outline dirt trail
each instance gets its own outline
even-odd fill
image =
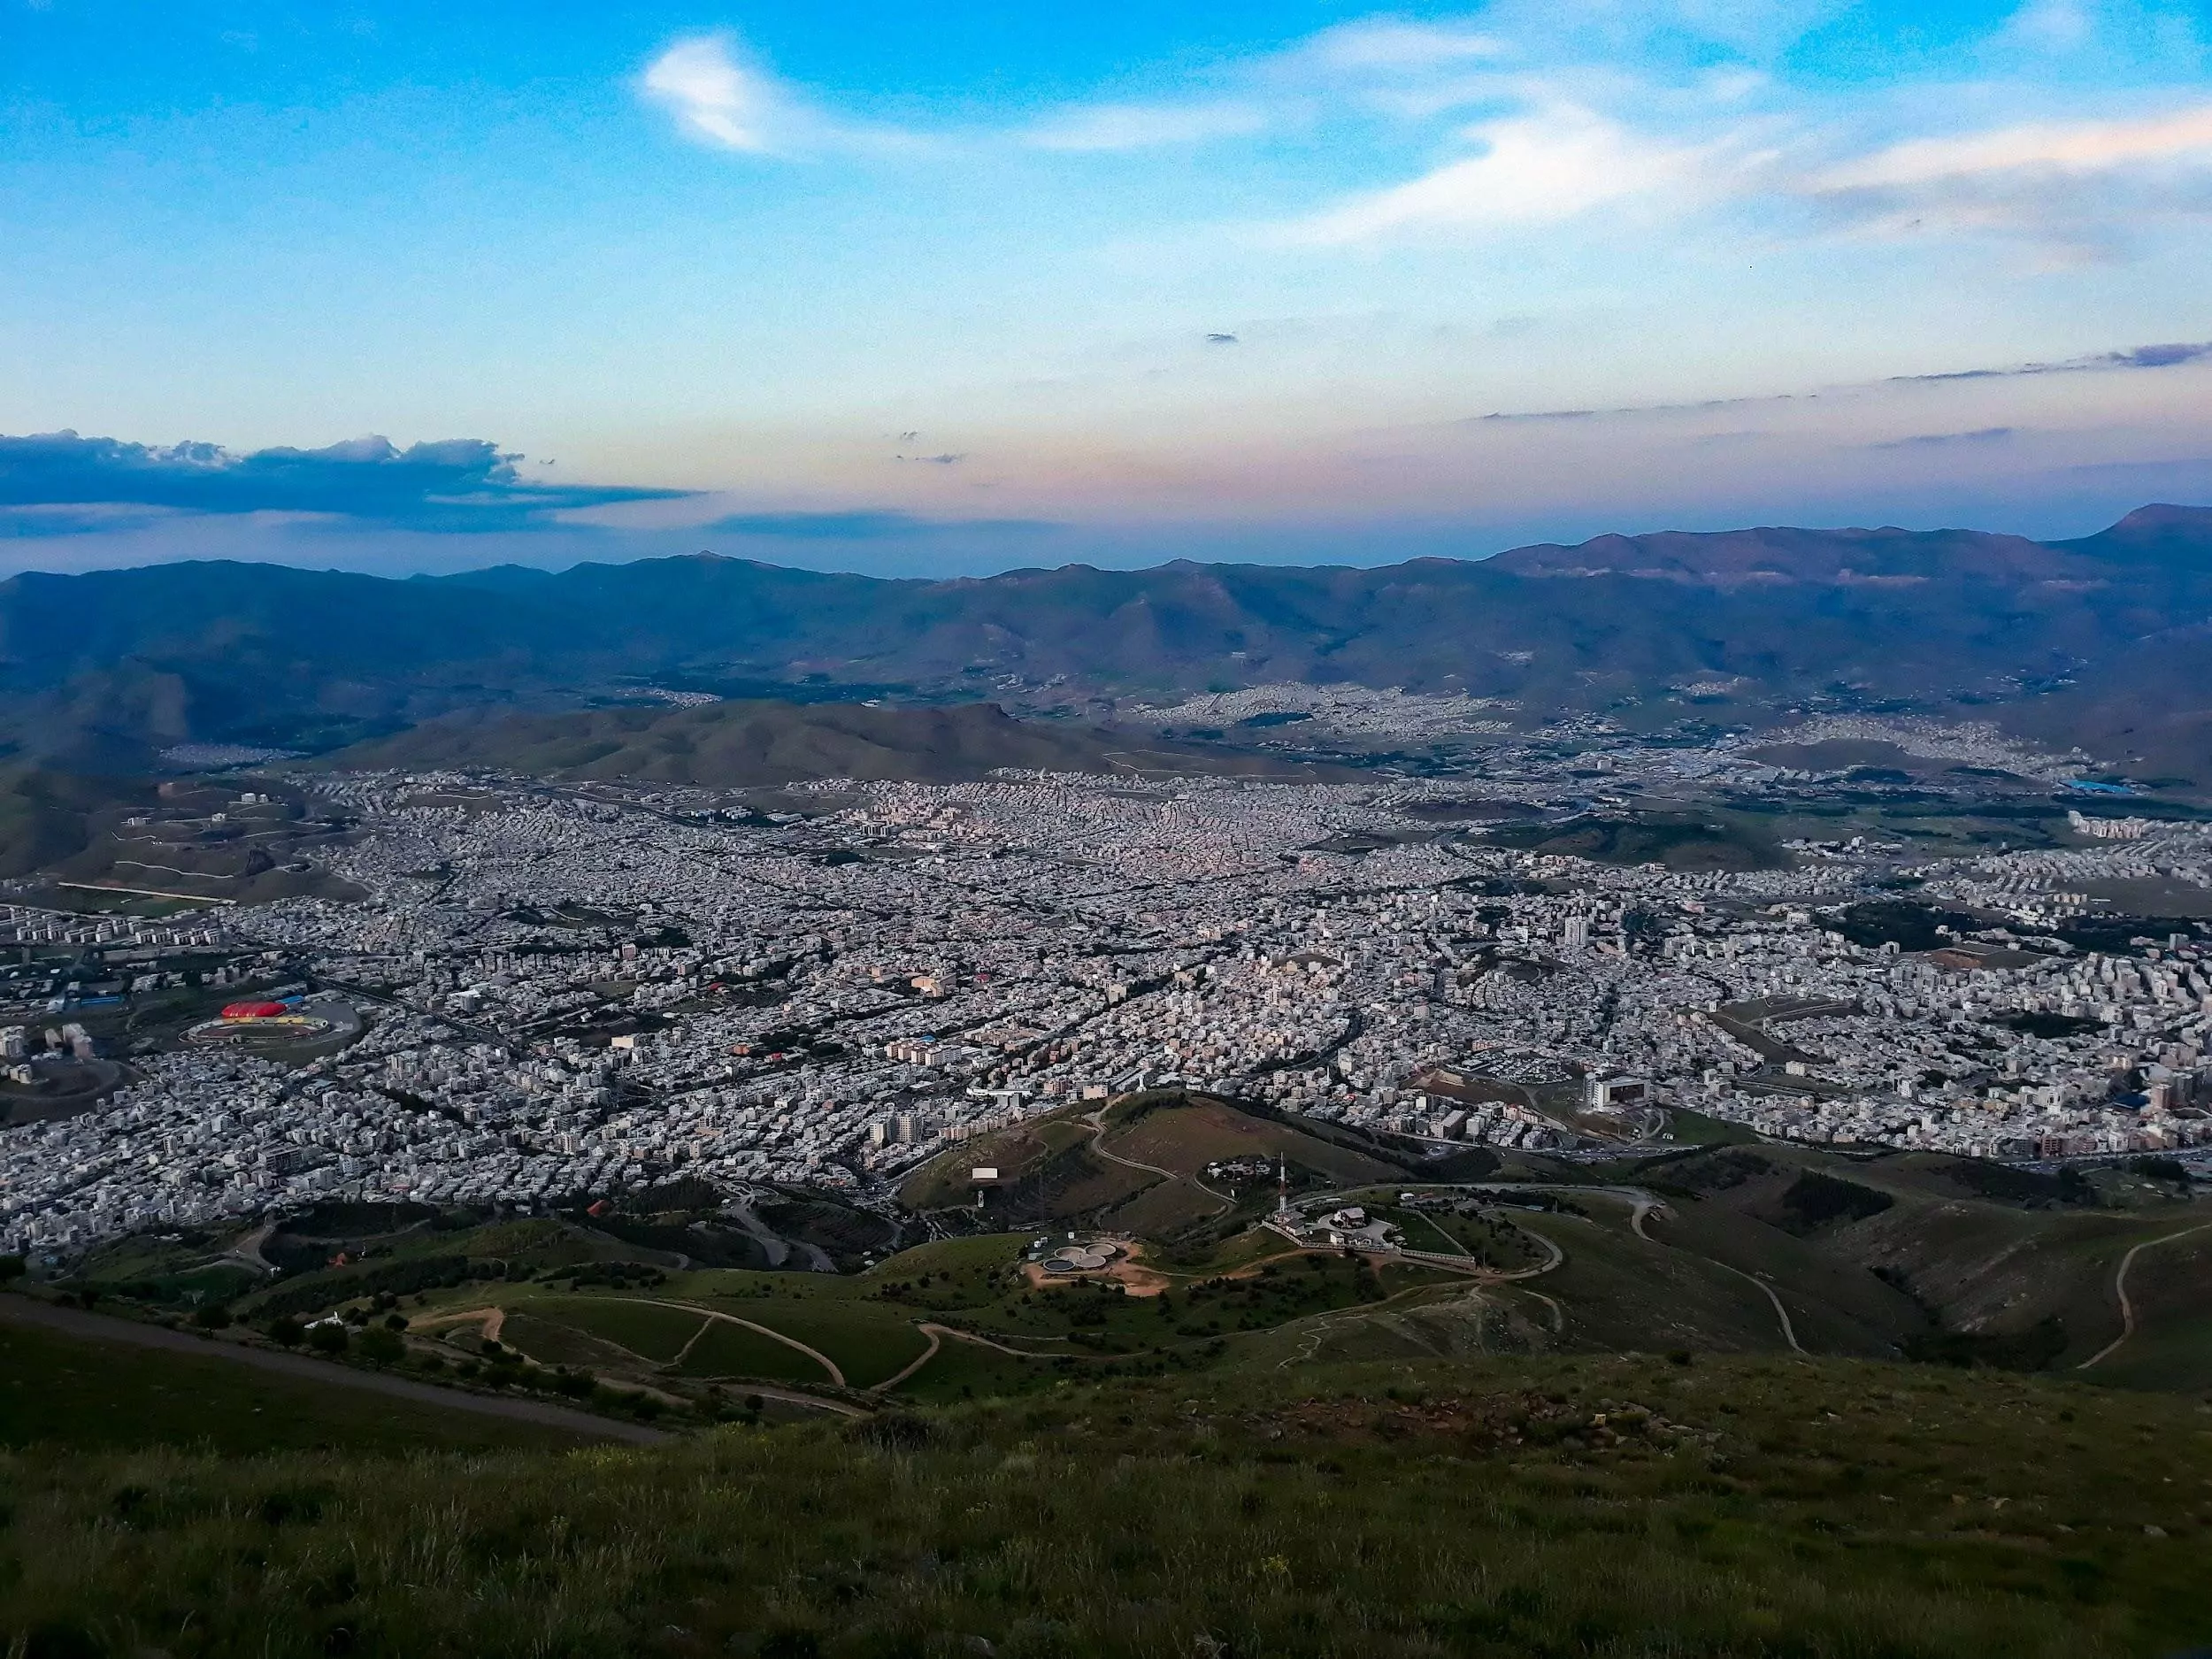
[[[1713,1264],[1749,1281],[1763,1292],[1771,1305],[1778,1317],[1786,1341],[1792,1351],[1805,1356],[1808,1353],[1798,1341],[1789,1313],[1773,1287],[1763,1279],[1751,1273],[1707,1257]]]
[[[508,1310],[502,1307],[486,1306],[473,1309],[434,1314],[411,1319],[408,1328],[411,1333],[442,1334],[451,1328],[473,1323],[480,1326],[480,1335],[487,1341],[499,1340]]]
[[[1157,1175],[1171,1182],[1187,1185],[1215,1202],[1223,1210],[1233,1209],[1234,1200],[1205,1186],[1194,1176],[1185,1175],[1172,1170],[1124,1157],[1107,1149],[1104,1144],[1106,1129],[1102,1108],[1085,1119],[1092,1132],[1091,1148],[1100,1157],[1120,1166]]]
[[[58,1308],[16,1295],[0,1294],[0,1321],[53,1330],[81,1338],[224,1360],[326,1386],[352,1388],[426,1405],[540,1425],[588,1436],[644,1444],[657,1444],[672,1438],[663,1431],[609,1419],[548,1402],[474,1394],[292,1354],[248,1347],[233,1340],[198,1337],[168,1329],[74,1310]]]
[[[940,1327],[925,1322],[918,1326],[926,1338],[927,1345],[924,1352],[894,1376],[875,1386],[873,1393],[888,1393],[923,1368],[936,1356],[941,1347]]]
[[[2126,1288],[2127,1275],[2139,1253],[2146,1249],[2212,1228],[2212,1223],[2204,1223],[2139,1243],[2126,1251],[2116,1271],[2114,1288],[2122,1318],[2122,1331],[2116,1338],[2078,1365],[2077,1370],[2085,1371],[2103,1361],[2123,1346],[2135,1333],[2137,1325],[2136,1311]]]
[[[1522,1287],[1525,1293],[1544,1303],[1550,1311],[1553,1333],[1555,1336],[1563,1333],[1565,1319],[1563,1308],[1557,1300],[1543,1293]]]
[[[1705,1255],[1698,1258],[1753,1284],[1766,1297],[1777,1317],[1785,1342],[1794,1354],[1810,1357],[1797,1338],[1790,1314],[1774,1288],[1763,1278]],[[1632,1229],[1639,1239],[1662,1248],[1674,1248],[1652,1236],[1646,1229],[1646,1218],[1655,1211],[1664,1211],[1664,1204],[1647,1194],[1639,1194],[1634,1200],[1630,1220]]]
[[[836,1386],[841,1387],[849,1386],[841,1370],[830,1357],[803,1341],[765,1325],[716,1310],[676,1302],[641,1298],[608,1298],[604,1300],[661,1307],[700,1315],[709,1324],[718,1321],[733,1324],[772,1340],[792,1348],[820,1364]],[[701,1333],[695,1333],[672,1363],[679,1363],[706,1327],[703,1325]]]

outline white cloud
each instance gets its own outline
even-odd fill
[[[831,117],[756,62],[729,33],[718,33],[680,39],[647,66],[639,84],[645,97],[668,110],[687,136],[712,146],[757,155],[790,156],[826,150],[880,154],[909,152],[927,147],[927,141],[900,129],[861,125]]]
[[[1813,180],[1815,189],[1824,191],[1893,188],[1925,185],[1971,175],[2026,170],[2083,173],[2138,162],[2186,158],[2212,160],[2212,104],[2158,117],[2135,119],[2026,124],[1982,133],[1906,142],[1829,170]]]
[[[1228,66],[1211,94],[1074,107],[1048,119],[1025,135],[1034,148],[1070,151],[1116,151],[1191,144],[1294,127],[1310,127],[1354,109],[1401,120],[1418,120],[1496,96],[1499,84],[1494,65],[1510,52],[1507,42],[1465,24],[1410,22],[1387,16],[1335,26],[1278,52]]]
[[[1352,22],[1324,30],[1288,54],[1289,61],[1340,70],[1400,72],[1427,69],[1502,58],[1509,50],[1504,41],[1470,25],[1414,23],[1385,17]]]
[[[1983,234],[2027,239],[2062,259],[2106,255],[2142,222],[2162,216],[2212,214],[2212,104],[2154,116],[2122,119],[2025,123],[1975,133],[1906,141],[1818,172],[1804,181],[1801,191],[1832,216],[1876,234]]]
[[[1589,110],[1556,105],[1540,111],[1474,125],[1462,137],[1485,145],[1482,153],[1447,164],[1411,181],[1359,196],[1286,228],[1288,241],[1337,245],[1373,242],[1397,234],[1559,223],[1602,205],[1674,190],[1688,183],[1714,150],[1646,137]]]
[[[2010,237],[2066,260],[2123,248],[2149,219],[2212,215],[2212,102],[2118,119],[2030,120],[1838,152],[1831,120],[1924,133],[1928,99],[1886,99],[1873,88],[1814,100],[1739,56],[1674,67],[1606,43],[1678,35],[1787,40],[1832,8],[1830,0],[1498,0],[1478,18],[1425,22],[1384,15],[1327,28],[1285,50],[1226,66],[1186,93],[1067,105],[1028,124],[928,135],[861,125],[829,112],[765,69],[727,33],[680,38],[646,66],[638,88],[695,141],[748,155],[920,154],[980,156],[1013,148],[1066,154],[1140,152],[1295,131],[1327,142],[1365,125],[1370,137],[1432,135],[1449,111],[1486,114],[1448,136],[1455,152],[1417,177],[1346,196],[1276,228],[1271,241],[1327,246],[1558,225],[1596,211],[1680,216],[1727,201],[1766,209],[1771,234],[1801,234],[1820,224],[1859,234]],[[2025,0],[1988,40],[2067,51],[2137,0]],[[1996,80],[1956,88],[1956,107],[2000,107],[2021,88]]]
[[[720,147],[754,153],[768,153],[776,148],[771,137],[783,99],[780,88],[764,72],[739,61],[733,42],[724,35],[683,39],[669,48],[647,68],[641,81],[646,95],[672,112],[680,128],[692,137]]]
[[[2094,32],[2095,23],[2083,0],[2026,0],[1999,31],[1994,43],[2001,48],[2017,47],[2047,53],[2071,50],[2086,44]]]
[[[1070,152],[1109,152],[1196,143],[1258,132],[1269,124],[1268,111],[1253,103],[1227,102],[1185,104],[1102,104],[1074,110],[1030,130],[1025,141],[1033,148]]]

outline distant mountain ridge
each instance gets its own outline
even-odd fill
[[[1742,720],[1800,707],[1965,706],[2062,738],[2076,707],[2102,710],[2081,729],[2132,740],[2111,717],[2148,699],[2170,731],[2155,764],[2212,770],[2187,713],[2212,710],[2212,509],[2156,504],[2091,536],[2055,543],[1972,531],[1755,529],[1600,537],[1575,547],[1525,547],[1479,562],[1425,558],[1372,568],[1170,564],[1147,570],[1025,569],[982,579],[892,580],[803,571],[708,555],[540,572],[513,566],[408,580],[219,561],[0,581],[0,732],[19,756],[108,771],[143,767],[175,742],[236,741],[320,752],[462,710],[570,709],[656,685],[729,695],[977,700],[1098,713],[1097,698],[1171,702],[1195,691],[1283,681],[1343,682],[1509,699],[1531,722],[1563,711],[1649,707],[1702,687],[1692,710]]]

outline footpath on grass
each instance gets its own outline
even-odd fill
[[[671,1438],[665,1432],[641,1425],[621,1422],[550,1402],[475,1394],[293,1354],[188,1334],[173,1329],[52,1305],[17,1294],[0,1294],[0,1322],[38,1327],[95,1341],[112,1342],[231,1361],[313,1383],[371,1392],[413,1402],[637,1444],[657,1444]]]

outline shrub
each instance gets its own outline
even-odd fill
[[[1801,1233],[1808,1233],[1832,1220],[1857,1221],[1891,1209],[1893,1200],[1887,1193],[1809,1169],[1784,1193],[1781,1202],[1787,1214],[1786,1230]]]

